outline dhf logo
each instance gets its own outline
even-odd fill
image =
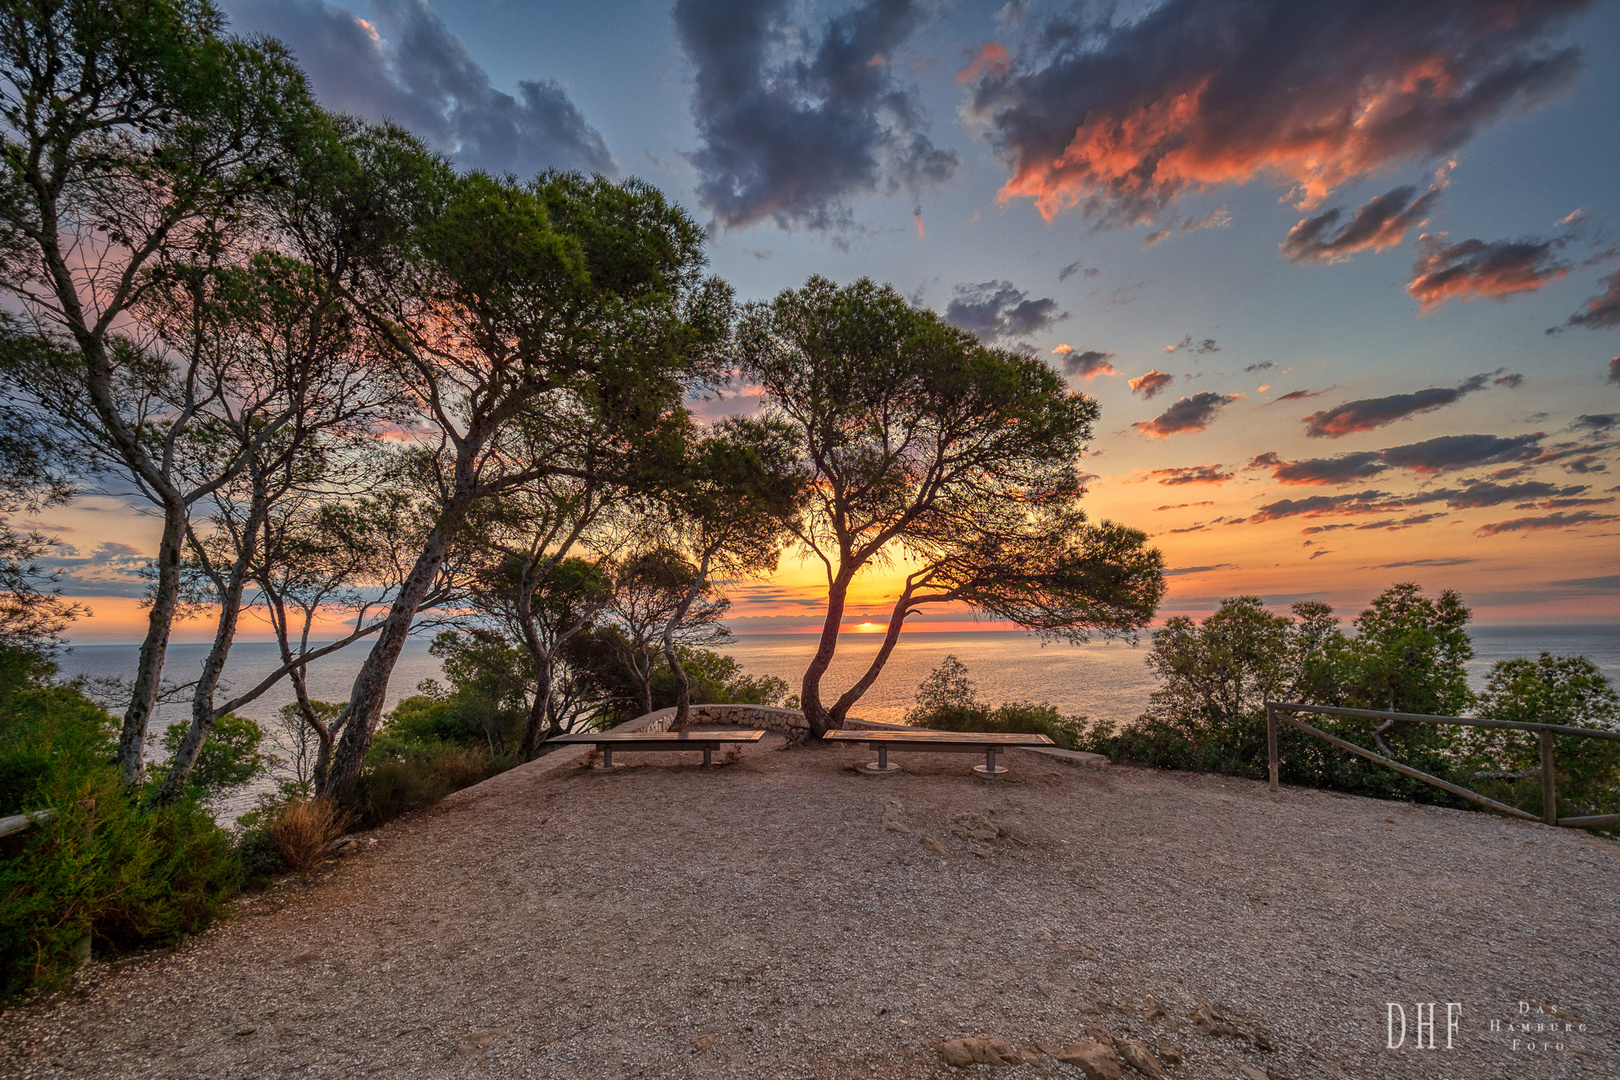
[[[1424,1003],[1415,1003],[1415,1050],[1434,1050],[1441,1049],[1436,1040],[1436,1002]],[[1407,1013],[1403,1005],[1395,1002],[1387,1002],[1387,1049],[1393,1050],[1402,1048],[1405,1044],[1408,1032]],[[1459,1002],[1447,1002],[1445,1014],[1446,1021],[1444,1050],[1453,1049],[1453,1039],[1458,1030],[1462,1007]]]

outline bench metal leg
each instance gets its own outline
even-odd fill
[[[888,767],[887,762],[887,750],[886,745],[880,743],[878,749],[878,761],[879,769],[886,771]]]
[[[710,767],[712,763],[712,747],[705,746],[703,751],[704,755],[704,761],[703,763],[705,767]]]
[[[611,745],[602,745],[603,765],[603,769],[611,769],[613,766],[612,756],[613,752]]]
[[[986,746],[986,764],[973,766],[973,772],[978,775],[993,778],[1006,774],[1009,770],[1005,767],[998,768],[996,761],[996,749],[992,746]]]

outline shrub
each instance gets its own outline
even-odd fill
[[[0,695],[0,814],[55,808],[55,818],[0,841],[0,997],[58,984],[75,968],[75,947],[87,937],[99,950],[118,950],[170,941],[205,928],[240,885],[241,869],[228,836],[193,797],[165,807],[149,807],[123,788],[115,762],[116,722],[75,688],[29,680]]]
[[[342,805],[362,827],[371,828],[412,811],[432,805],[451,793],[502,772],[503,762],[490,754],[487,747],[458,745],[434,740],[415,743],[395,743],[373,747],[361,776],[341,797]]]
[[[256,722],[228,712],[216,721],[204,741],[188,779],[189,786],[199,789],[204,796],[212,796],[250,782],[271,762],[271,758],[258,752],[264,733]],[[187,732],[187,724],[173,724],[164,731],[161,742],[172,760]]]
[[[934,671],[919,684],[916,696],[917,706],[906,715],[906,722],[915,726],[962,732],[993,732],[1046,735],[1061,747],[1080,750],[1087,726],[1085,717],[1061,715],[1055,707],[1045,703],[1011,702],[992,709],[974,698],[974,685],[967,675],[967,668],[953,655],[948,655]]]

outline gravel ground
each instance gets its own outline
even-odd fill
[[[360,853],[241,904],[236,918],[176,950],[87,968],[71,989],[0,1015],[0,1073],[7,1077],[786,1077],[1083,1076],[1052,1056],[1088,1037],[1163,1049],[1175,1078],[1605,1078],[1620,1074],[1620,846],[1503,818],[1292,789],[1273,798],[1261,783],[1123,768],[1081,769],[1018,752],[1007,780],[972,778],[965,754],[896,754],[905,774],[880,779],[855,773],[864,748],[781,750],[773,736],[707,774],[692,755],[615,755],[624,767],[604,775],[565,753],[509,773],[381,830]],[[998,1037],[1028,1060],[1018,1066],[953,1068],[941,1061],[940,1043],[963,1037]],[[1436,1002],[1439,1050],[1414,1050],[1418,1002]],[[1386,1049],[1388,1002],[1401,1002],[1409,1019],[1404,1048]],[[1561,1026],[1529,1050],[1522,1023]],[[1452,1050],[1446,1050],[1446,1002],[1461,1003]]]

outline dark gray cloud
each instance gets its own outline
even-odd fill
[[[1620,355],[1611,359],[1607,364],[1608,374],[1607,381],[1611,383],[1620,384]]]
[[[1180,341],[1164,347],[1163,352],[1170,353],[1183,351],[1201,355],[1214,353],[1220,351],[1220,348],[1214,339],[1208,338],[1195,342],[1189,333]]]
[[[1234,478],[1234,473],[1222,470],[1220,464],[1192,466],[1150,470],[1148,475],[1156,479],[1159,484],[1170,486],[1207,483],[1218,484]]]
[[[1523,508],[1534,506],[1550,509],[1556,505],[1584,505],[1613,500],[1587,500],[1575,498],[1590,489],[1582,485],[1562,487],[1534,480],[1511,485],[1476,480],[1459,488],[1445,488],[1403,495],[1374,490],[1342,495],[1320,495],[1297,499],[1283,499],[1261,506],[1249,520],[1256,522],[1278,520],[1290,517],[1353,516],[1373,515],[1441,504],[1452,510],[1478,509],[1510,504]],[[1430,513],[1398,520],[1392,519],[1356,524],[1356,528],[1374,529],[1421,524],[1443,515]],[[1308,532],[1319,532],[1350,525],[1312,527]]]
[[[1507,462],[1532,461],[1544,463],[1564,456],[1562,450],[1544,451],[1541,444],[1545,434],[1539,432],[1519,436],[1469,435],[1444,436],[1382,450],[1356,452],[1332,457],[1286,461],[1273,451],[1251,458],[1249,469],[1270,469],[1272,478],[1286,485],[1310,486],[1348,484],[1371,478],[1394,467],[1428,475]]]
[[[70,544],[56,545],[54,554],[41,560],[42,569],[57,574],[56,584],[67,595],[146,597],[150,583],[144,573],[150,562],[149,557],[134,546],[106,540],[86,555]]]
[[[1382,450],[1381,457],[1389,465],[1426,474],[1432,474],[1507,462],[1531,460],[1539,456],[1544,435],[1539,432],[1509,437],[1481,434],[1468,434],[1444,436]]]
[[[1247,373],[1270,370],[1280,366],[1275,362],[1267,361],[1248,365],[1242,370]]]
[[[1610,413],[1606,414],[1584,414],[1576,417],[1575,424],[1598,434],[1606,433],[1620,423],[1620,414]]]
[[[814,33],[791,24],[798,7],[783,0],[677,0],[673,10],[677,38],[696,71],[692,109],[700,146],[687,157],[697,171],[699,201],[727,227],[744,227],[769,218],[782,228],[829,229],[851,223],[850,200],[877,192],[907,191],[915,196],[926,186],[948,179],[959,165],[954,153],[936,148],[926,133],[921,109],[888,61],[928,16],[932,7],[917,0],[869,0],[830,19]]]
[[[1489,299],[1503,301],[1512,296],[1534,291],[1567,275],[1570,265],[1555,254],[1567,242],[1567,238],[1486,241],[1472,239],[1448,245],[1442,236],[1424,235],[1418,238],[1419,257],[1413,265],[1406,292],[1419,301],[1422,312],[1430,312],[1449,300]]]
[[[1242,394],[1222,394],[1206,391],[1189,398],[1183,397],[1152,420],[1134,423],[1131,427],[1151,437],[1165,438],[1178,433],[1200,432],[1206,429],[1224,407],[1242,398]]]
[[[1357,482],[1385,471],[1388,467],[1379,452],[1367,451],[1327,458],[1284,461],[1274,451],[1259,455],[1251,460],[1249,468],[1271,469],[1272,478],[1286,485],[1333,485]]]
[[[1581,510],[1570,513],[1558,512],[1543,516],[1523,517],[1481,526],[1476,531],[1483,535],[1495,535],[1508,532],[1563,530],[1591,524],[1605,523],[1620,520],[1616,515]]]
[[[1501,386],[1512,389],[1517,389],[1523,385],[1525,377],[1520,373],[1508,373],[1499,376],[1494,379],[1495,385]]]
[[[329,107],[370,119],[398,122],[465,167],[526,176],[551,168],[617,174],[617,167],[602,138],[555,80],[519,80],[516,97],[494,88],[487,74],[425,0],[370,0],[375,21],[323,0],[231,0],[225,7],[237,32],[268,34],[286,42],[309,75],[316,94]]]
[[[1084,267],[1082,261],[1077,261],[1064,266],[1059,273],[1059,282],[1063,281],[1077,273],[1088,279],[1100,275],[1100,269],[1095,267]]]
[[[1106,352],[1095,350],[1076,350],[1066,344],[1062,344],[1052,351],[1061,357],[1065,374],[1089,380],[1100,375],[1116,375],[1117,371],[1111,362],[1118,354],[1112,351]]]
[[[1449,152],[1497,118],[1543,101],[1572,82],[1581,50],[1553,40],[1572,14],[1591,5],[1583,0],[1528,0],[1513,4],[1457,0],[1354,0],[1306,5],[1290,0],[1168,0],[1148,9],[1099,5],[1055,15],[1005,71],[984,70],[976,81],[971,112],[1012,169],[1003,198],[1030,197],[1046,217],[1074,208],[1104,225],[1156,224],[1182,195],[1263,177],[1290,187],[1308,208],[1348,181],[1382,172],[1398,163]]]
[[[1418,559],[1400,561],[1368,567],[1370,569],[1389,569],[1413,567],[1445,567],[1468,564],[1477,561],[1471,558],[1457,557],[1452,558]]]
[[[1600,329],[1620,326],[1620,267],[1601,280],[1607,287],[1606,291],[1587,300],[1585,306],[1570,317],[1562,327],[1549,328],[1548,333],[1554,333],[1565,327],[1584,326],[1590,329]],[[1620,381],[1616,376],[1616,367],[1620,362],[1620,357],[1611,363],[1611,381]]]
[[[1163,572],[1164,576],[1179,576],[1235,568],[1234,564],[1223,563],[1210,565],[1168,569]]]
[[[1355,253],[1368,250],[1377,251],[1399,246],[1408,230],[1421,222],[1430,211],[1442,189],[1438,184],[1419,196],[1415,185],[1396,188],[1364,203],[1342,227],[1337,227],[1343,210],[1334,208],[1299,222],[1279,246],[1282,256],[1292,263],[1332,263],[1348,259]]]
[[[957,285],[945,313],[946,319],[974,333],[987,343],[1015,344],[1029,349],[1028,336],[1049,330],[1055,323],[1068,317],[1068,312],[1057,312],[1057,300],[1050,298],[1031,299],[1028,293],[1017,289],[1009,281],[993,281],[981,283]]]
[[[1430,388],[1416,392],[1348,402],[1304,417],[1307,436],[1337,438],[1356,432],[1370,431],[1410,416],[1434,410],[1453,403],[1465,395],[1484,388],[1492,373],[1473,376],[1453,388]]]

